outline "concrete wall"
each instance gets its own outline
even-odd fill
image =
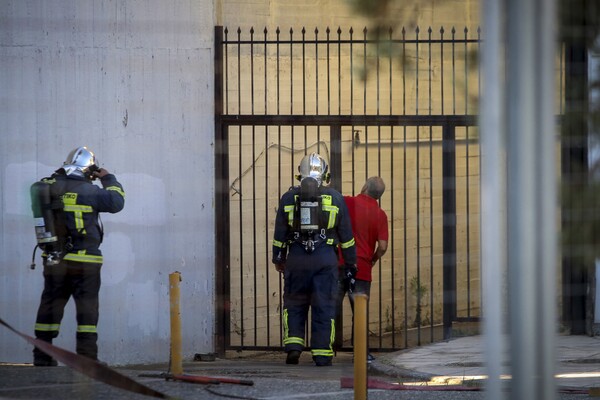
[[[101,165],[117,175],[126,192],[126,206],[120,214],[104,216],[105,237],[102,249],[105,255],[100,302],[99,357],[112,364],[128,364],[169,360],[169,272],[181,271],[181,307],[184,357],[213,350],[214,308],[213,45],[214,7],[212,1],[108,0],[0,0],[0,227],[0,317],[24,333],[32,334],[43,281],[39,252],[35,271],[28,268],[35,239],[29,197],[30,184],[60,167],[70,149],[85,144],[95,151]],[[8,330],[0,326],[0,362],[31,362],[31,346]],[[75,314],[72,300],[67,307],[57,345],[73,350],[75,346]]]
[[[340,27],[344,30],[353,27],[358,34],[364,26],[372,25],[374,20],[367,18],[364,11],[359,14],[351,5],[360,1],[346,0],[308,0],[300,1],[278,0],[220,0],[217,23],[235,30],[238,26],[245,30],[253,26],[258,35],[262,35],[262,31],[265,26],[271,30],[280,27],[283,32],[288,32],[292,27],[298,34],[303,26],[311,33],[318,27],[323,34],[327,26],[334,30]],[[388,2],[386,17],[382,24],[411,27],[418,25],[425,29],[429,26],[436,28],[443,26],[449,30],[454,25],[458,30],[464,27],[477,28],[480,18],[479,12],[480,0],[393,0]],[[378,4],[373,0],[371,4]]]
[[[337,27],[361,29],[369,21],[353,14],[344,0],[279,1],[135,0],[0,0],[0,228],[0,318],[31,335],[43,282],[40,264],[35,270],[28,269],[35,240],[28,190],[31,183],[59,168],[70,149],[85,144],[95,151],[103,167],[115,173],[127,192],[126,207],[121,213],[103,217],[106,234],[102,248],[105,254],[99,328],[100,357],[112,364],[126,364],[169,360],[169,324],[168,273],[181,271],[181,306],[184,356],[213,350],[214,314],[214,265],[213,48],[213,25],[218,24],[233,28],[250,26],[289,29]],[[400,23],[438,26],[477,27],[478,0],[433,0],[404,3],[397,10]],[[6,329],[0,328],[0,362],[30,362],[31,346]],[[73,302],[68,303],[57,345],[74,350],[75,324]]]

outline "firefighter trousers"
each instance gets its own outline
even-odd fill
[[[286,352],[294,350],[302,351],[305,346],[305,334],[309,308],[311,312],[310,346],[313,359],[317,361],[330,360],[333,356],[333,343],[335,335],[336,300],[338,275],[336,254],[332,246],[324,245],[317,247],[313,253],[308,253],[300,246],[291,245],[284,273],[284,343]]]
[[[64,260],[56,265],[44,265],[44,286],[37,314],[35,329],[35,337],[50,343],[58,336],[65,306],[72,295],[75,303],[77,325],[76,338],[76,353],[97,360],[97,327],[99,312],[99,303],[98,296],[101,283],[100,272],[102,264],[73,262]],[[46,360],[50,357],[37,348],[34,348],[34,360]]]

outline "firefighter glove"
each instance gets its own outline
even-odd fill
[[[285,263],[284,263],[278,262],[280,263],[275,263],[275,268],[278,272],[283,273],[285,269]]]
[[[358,270],[356,265],[354,264],[345,264],[344,269],[344,278],[346,282],[348,289],[348,290],[351,294],[354,290],[355,286],[355,278]]]

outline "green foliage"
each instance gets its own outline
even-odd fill
[[[420,326],[429,322],[429,318],[422,319],[422,301],[425,297],[429,289],[426,286],[422,285],[417,276],[411,278],[409,286],[411,292],[416,299],[416,312],[415,319],[413,323],[414,326]]]

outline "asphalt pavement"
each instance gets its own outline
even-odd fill
[[[171,377],[168,364],[118,366],[110,367],[124,377],[171,398],[184,399],[221,399],[226,398],[249,399],[354,399],[352,353],[337,353],[332,367],[315,367],[308,352],[303,353],[299,365],[286,365],[284,353],[232,352],[224,358],[217,358],[212,361],[185,361],[183,365],[184,376],[206,380],[202,383],[192,383]],[[377,359],[368,365],[369,399],[485,399],[485,367],[482,336],[469,336],[391,353],[374,353]],[[62,365],[55,367],[34,367],[30,364],[9,364],[0,362],[0,399],[148,399],[148,395],[139,394],[98,381]],[[557,343],[557,378],[558,398],[568,400],[595,397],[600,387],[600,338],[584,336],[559,336]],[[505,380],[508,391],[510,387],[510,377]]]

